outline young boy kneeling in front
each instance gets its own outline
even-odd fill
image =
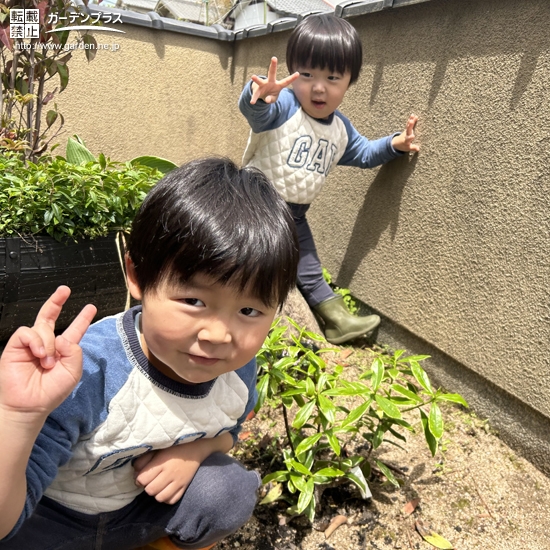
[[[22,550],[133,549],[168,535],[177,548],[197,549],[211,545],[247,522],[255,506],[259,477],[225,454],[233,445],[243,422],[256,403],[256,354],[265,339],[277,309],[295,283],[298,251],[293,221],[284,202],[259,170],[238,168],[226,159],[207,159],[191,162],[170,173],[148,194],[132,226],[126,258],[129,290],[143,305],[88,326],[96,310],[88,305],[61,337],[54,338],[54,324],[70,291],[61,286],[41,309],[33,328],[21,328],[12,336],[0,360],[0,435],[4,443],[0,462],[0,549]]]

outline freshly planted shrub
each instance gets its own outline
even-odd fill
[[[366,480],[370,475],[372,466],[376,466],[391,484],[398,485],[398,481],[385,463],[372,457],[372,452],[384,443],[399,445],[407,440],[397,429],[415,430],[402,414],[409,411],[418,411],[425,438],[432,455],[436,453],[445,428],[439,404],[445,400],[468,406],[462,396],[434,389],[427,374],[420,364],[428,355],[405,356],[404,350],[399,350],[390,355],[380,353],[375,356],[371,366],[362,373],[356,381],[345,380],[342,376],[344,367],[340,365],[330,367],[323,357],[330,349],[317,348],[316,344],[324,341],[321,337],[305,330],[291,320],[299,335],[284,336],[288,328],[274,325],[257,357],[260,373],[257,387],[259,395],[258,410],[266,400],[281,404],[287,438],[283,447],[283,468],[264,476],[264,485],[270,482],[275,485],[262,502],[267,503],[283,498],[292,504],[288,509],[289,514],[305,514],[310,520],[314,519],[316,508],[324,487],[343,482],[352,482],[363,494],[367,493]],[[368,451],[364,454],[350,455],[347,450],[353,440],[366,444]]]

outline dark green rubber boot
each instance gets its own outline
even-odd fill
[[[343,297],[339,296],[334,296],[312,308],[315,314],[319,316],[324,324],[324,332],[326,340],[330,343],[335,344],[341,344],[367,334],[376,328],[380,322],[380,317],[377,315],[372,315],[360,317],[351,314],[345,305]]]

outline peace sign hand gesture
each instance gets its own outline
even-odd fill
[[[253,82],[252,89],[252,97],[250,101],[251,104],[256,104],[257,100],[260,99],[264,100],[268,104],[276,102],[279,94],[281,90],[287,87],[295,80],[299,77],[299,73],[297,72],[281,80],[276,80],[277,68],[278,61],[276,57],[272,57],[269,68],[267,80],[254,74],[251,78]]]
[[[96,308],[92,305],[85,306],[69,327],[60,335],[56,337],[54,333],[55,324],[64,305],[70,294],[70,288],[61,285],[44,304],[38,314],[33,328],[20,327],[9,340],[0,359],[0,408],[6,413],[19,416],[22,421],[31,423],[40,422],[68,396],[80,379],[82,371],[82,352],[79,343],[96,313]]]

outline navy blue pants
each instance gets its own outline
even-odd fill
[[[45,497],[40,502],[33,515],[23,523],[22,527],[10,540],[0,541],[0,550],[127,550],[134,549],[167,536],[179,547],[187,549],[198,549],[212,544],[237,530],[249,520],[255,506],[260,479],[256,472],[246,470],[239,462],[222,453],[215,453],[203,462],[179,503],[171,505],[161,503],[144,493],[122,509],[96,515],[89,515],[71,510]]]
[[[287,203],[294,219],[298,235],[300,256],[298,267],[297,286],[309,306],[312,307],[336,295],[324,279],[322,272],[322,267],[316,249],[312,233],[306,218],[306,213],[310,206],[309,204],[303,204]]]

